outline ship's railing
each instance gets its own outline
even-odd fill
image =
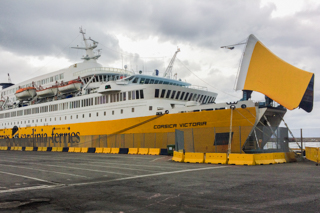
[[[203,86],[193,85],[189,86],[184,86],[187,88],[196,89],[201,90],[208,91],[208,88]]]
[[[100,72],[107,72],[121,74],[133,75],[134,73],[134,72],[127,70],[117,68],[105,67],[101,67],[97,68],[92,68],[83,70],[73,73],[73,76],[79,76],[84,74]]]

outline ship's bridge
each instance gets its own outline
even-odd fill
[[[183,86],[187,87],[192,85],[190,83],[184,82],[180,80],[177,80],[168,78],[160,77],[155,75],[155,76],[139,74],[136,74],[123,79],[117,80],[116,83],[120,85],[123,84],[162,84],[166,85]]]

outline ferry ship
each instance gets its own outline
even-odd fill
[[[249,35],[239,71],[237,89],[243,91],[243,99],[227,103],[216,103],[217,93],[209,91],[204,87],[195,86],[172,77],[172,67],[176,56],[179,50],[175,53],[167,69],[161,77],[157,69],[151,76],[141,72],[135,73],[126,69],[104,67],[96,61],[101,55],[93,50],[98,47],[98,42],[90,38],[86,38],[84,30],[80,29],[85,47],[73,47],[87,52],[82,58],[83,62],[73,64],[67,68],[39,76],[22,82],[18,84],[6,83],[1,83],[0,122],[0,145],[4,146],[97,147],[109,147],[132,148],[137,147],[154,148],[166,148],[168,144],[174,144],[176,139],[177,131],[184,132],[185,151],[206,152],[227,152],[240,153],[252,149],[253,145],[263,147],[258,141],[265,137],[264,128],[271,129],[270,137],[274,134],[272,128],[278,127],[288,109],[293,109],[299,107],[311,112],[313,104],[313,88],[314,74],[301,70],[290,65],[273,55],[255,36]],[[251,100],[251,91],[256,91],[266,95],[266,102],[260,103]]]

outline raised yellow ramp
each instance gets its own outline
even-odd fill
[[[227,154],[225,153],[206,153],[205,159],[205,163],[212,164],[227,164]]]
[[[161,149],[159,148],[149,148],[149,153],[147,154],[152,155],[160,155],[160,153]]]
[[[186,152],[184,158],[184,162],[187,163],[203,163],[204,161],[204,153],[196,153]]]
[[[69,152],[75,152],[75,147],[69,147],[68,153]]]
[[[52,147],[52,151],[51,149],[52,152],[57,152],[58,148],[59,147]]]
[[[139,150],[139,148],[129,148],[129,150],[128,154],[138,154]]]
[[[148,155],[149,151],[149,148],[139,148],[139,150],[138,154],[141,155]]]
[[[255,165],[255,163],[254,154],[235,154],[231,153],[230,155],[229,153],[229,159],[228,164],[233,165]]]
[[[172,161],[179,162],[184,162],[184,156],[183,152],[178,152],[174,151],[172,159]]]

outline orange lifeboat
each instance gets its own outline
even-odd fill
[[[25,88],[21,88],[16,91],[15,95],[17,99],[22,100],[26,100],[32,98],[36,95],[36,88],[34,87],[27,87]]]
[[[36,91],[39,98],[43,98],[56,96],[58,92],[58,86],[56,85],[43,89],[42,87],[38,88],[40,89]]]
[[[72,80],[67,83],[63,83],[63,82],[58,86],[60,87],[58,87],[61,94],[65,94],[73,92],[76,92],[80,90],[81,88],[82,82],[79,80]]]

